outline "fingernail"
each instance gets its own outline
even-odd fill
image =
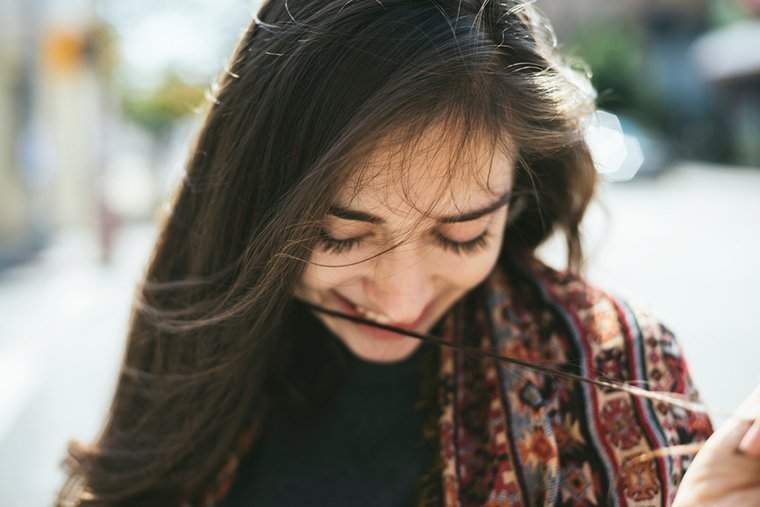
[[[760,419],[756,420],[745,434],[738,447],[739,451],[745,454],[757,457],[760,457]]]

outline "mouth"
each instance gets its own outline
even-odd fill
[[[354,322],[350,323],[360,328],[363,332],[368,333],[378,338],[387,339],[397,339],[410,338],[404,335],[365,324]],[[425,321],[432,306],[432,300],[423,310],[420,315],[415,321],[410,323],[386,322],[377,320],[379,323],[407,330],[414,331]],[[336,291],[333,291],[342,308],[345,313],[371,320],[375,320],[360,311],[356,305],[350,300],[346,298]]]

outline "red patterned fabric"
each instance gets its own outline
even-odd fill
[[[444,504],[448,507],[491,506],[669,506],[691,458],[687,456],[666,456],[643,461],[635,458],[649,451],[675,445],[705,440],[713,431],[709,417],[661,402],[655,402],[616,390],[600,388],[442,347],[439,376],[440,434]],[[452,311],[445,318],[444,339],[531,362],[545,364],[588,377],[622,380],[647,389],[685,394],[697,402],[698,396],[674,333],[648,313],[588,284],[581,277],[552,269],[536,260],[523,267],[497,268],[466,300],[474,303],[470,314]],[[227,494],[240,456],[251,446],[251,429],[245,433],[202,504],[211,507]]]

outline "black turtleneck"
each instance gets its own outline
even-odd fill
[[[334,395],[307,421],[298,420],[284,411],[275,409],[249,454],[242,462],[233,486],[222,503],[222,507],[353,506],[370,507],[413,506],[418,493],[419,479],[432,467],[434,451],[422,440],[423,415],[415,406],[419,396],[423,357],[434,352],[435,345],[422,344],[409,358],[393,363],[375,363],[359,359],[341,341],[339,348],[345,359],[345,375]]]

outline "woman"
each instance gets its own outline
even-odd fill
[[[594,90],[555,54],[545,20],[522,2],[362,0],[271,0],[244,34],[218,87],[136,299],[123,366],[107,422],[92,446],[71,445],[66,463],[69,477],[59,495],[58,505],[555,505],[702,505],[717,463],[728,464],[734,481],[717,480],[719,498],[758,492],[758,439],[748,437],[747,456],[733,454],[749,423],[738,419],[732,434],[715,433],[678,489],[691,457],[679,446],[703,443],[713,431],[706,416],[696,411],[697,395],[672,332],[651,316],[584,282],[578,226],[594,191],[596,174],[583,136],[582,121],[593,110]],[[534,250],[555,230],[566,236],[569,269],[559,273],[536,260]],[[616,383],[577,382],[575,375],[675,393],[658,401],[628,394]]]

